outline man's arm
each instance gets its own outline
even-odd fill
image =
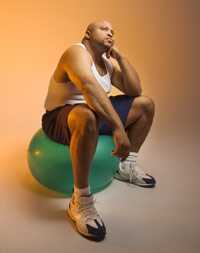
[[[113,72],[111,80],[112,84],[115,86],[127,95],[136,96],[137,96],[141,95],[142,91],[141,83],[138,75],[136,71],[132,65],[131,65],[126,57],[120,54],[118,50],[115,48],[113,48],[114,52],[110,55],[115,58],[118,63],[119,67],[117,65],[113,65]]]
[[[117,113],[113,107],[106,93],[96,80],[91,71],[92,60],[89,54],[86,50],[79,46],[73,45],[65,52],[61,60],[62,67],[69,77],[70,79],[82,93],[89,107],[95,111],[99,116],[103,118],[114,128],[118,128],[123,129],[123,125]]]

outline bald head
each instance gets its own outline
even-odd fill
[[[93,22],[91,23],[87,26],[86,31],[92,31],[96,26],[97,28],[97,22]]]
[[[87,27],[85,33],[85,34],[89,34],[95,30],[95,28],[96,28],[102,25],[106,25],[110,27],[112,27],[111,23],[109,21],[103,20],[98,20],[100,21],[95,21],[90,23]]]
[[[103,53],[107,51],[108,49],[114,45],[114,40],[113,36],[114,34],[111,23],[105,20],[99,20],[101,21],[96,21],[91,23],[88,25],[83,38],[82,41],[86,46],[92,50],[97,51]]]
[[[100,25],[104,24],[107,25],[112,26],[110,22],[105,20],[101,20],[93,22],[88,25],[86,30],[92,30]]]

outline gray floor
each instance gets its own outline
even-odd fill
[[[198,144],[196,139],[186,139],[171,135],[159,138],[153,130],[140,151],[139,162],[148,172],[156,177],[158,183],[155,189],[145,189],[114,180],[110,186],[103,191],[95,194],[97,208],[106,223],[108,232],[106,239],[102,242],[97,243],[89,241],[78,234],[73,225],[66,216],[65,211],[69,200],[41,186],[31,175],[28,169],[26,159],[26,151],[28,143],[16,139],[15,145],[2,147],[4,151],[3,163],[1,167],[0,188],[1,192],[0,209],[0,253],[13,252],[96,252],[112,252],[141,253],[146,252],[151,253],[188,252],[195,253],[200,252],[200,243],[199,239],[200,229],[199,210],[200,212],[198,166],[199,168]]]

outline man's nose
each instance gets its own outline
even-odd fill
[[[111,31],[108,31],[108,34],[112,39],[113,35]]]

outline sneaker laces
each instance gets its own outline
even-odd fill
[[[86,219],[86,220],[91,219],[95,219],[97,216],[100,217],[94,205],[95,202],[96,204],[96,199],[89,197],[89,198],[84,200],[86,201],[83,203],[81,203],[81,202],[77,200],[77,206],[79,211],[83,214]],[[83,197],[85,198],[87,197]]]
[[[120,163],[120,167],[123,171],[124,168],[122,167],[125,167],[127,171],[128,168],[128,173],[130,182],[133,183],[136,178],[142,179],[142,178],[146,177],[146,173],[140,168],[142,167],[139,167],[137,163],[134,159],[130,158],[126,159],[121,165]]]

